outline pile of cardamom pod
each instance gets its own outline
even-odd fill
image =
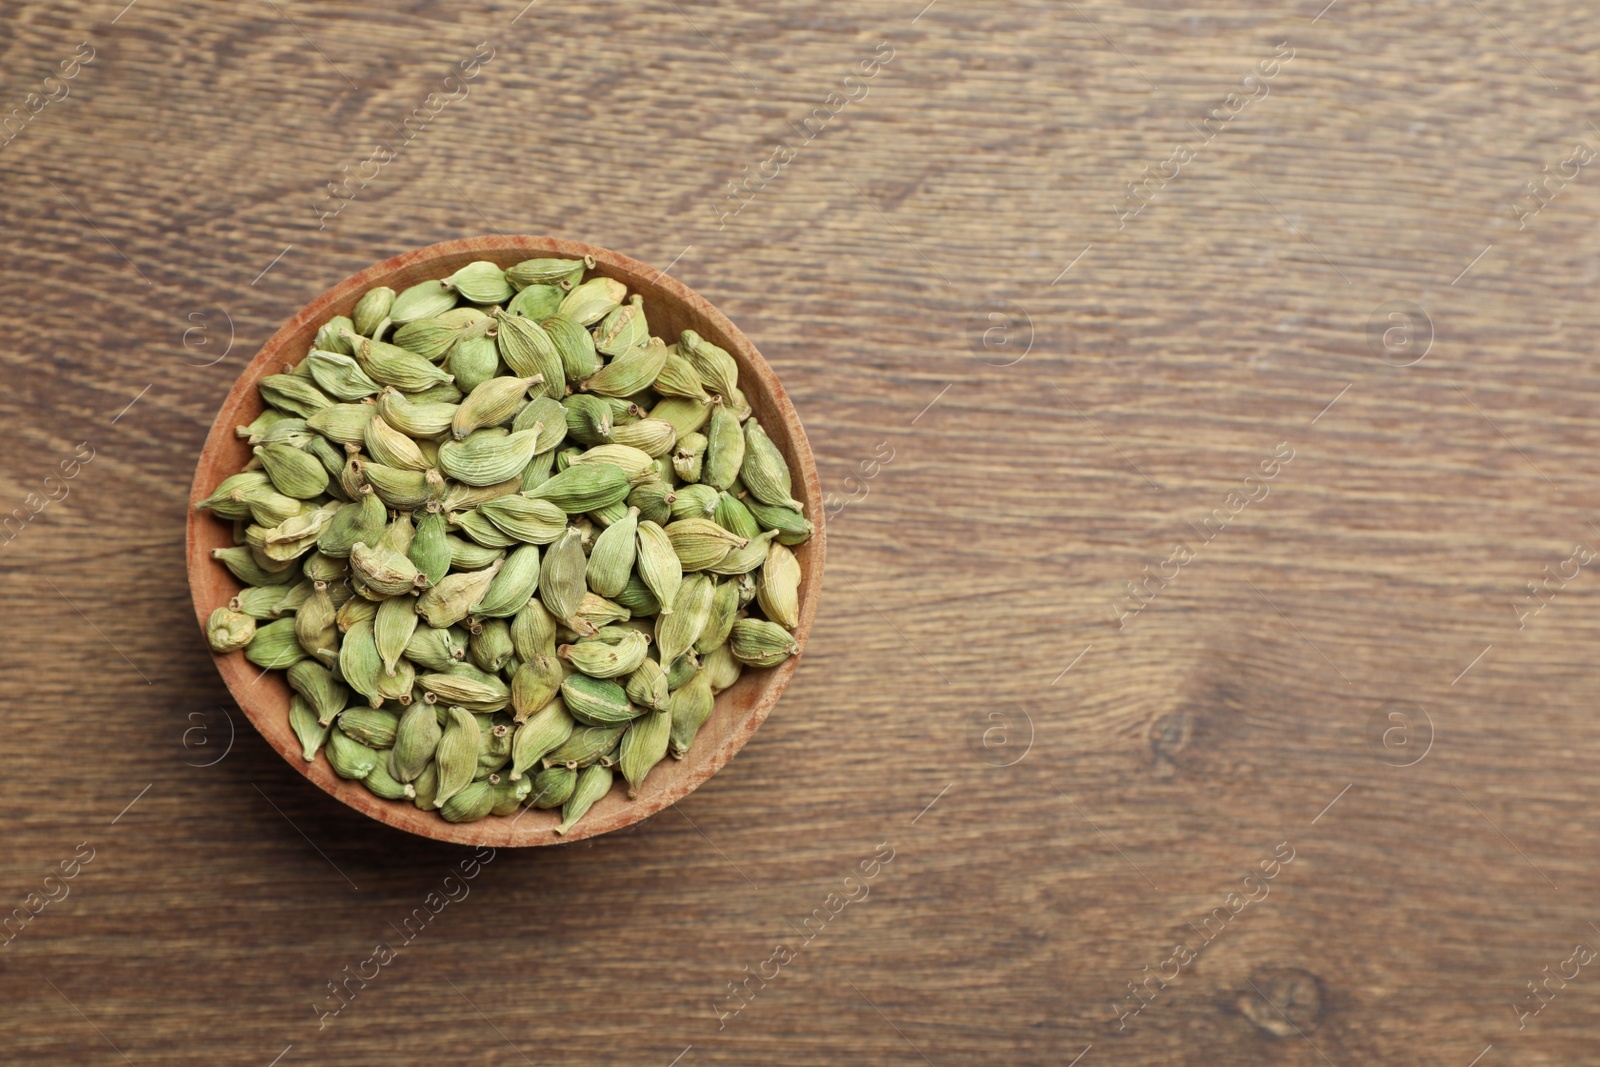
[[[814,531],[791,492],[791,473],[740,391],[731,355],[688,329],[671,345],[650,335],[640,297],[612,278],[583,276],[593,260],[533,259],[505,269],[484,261],[402,291],[378,287],[321,327],[304,361],[260,380],[264,414],[236,432],[252,446],[253,460],[197,505],[232,523],[235,546],[212,553],[246,588],[207,620],[210,647],[288,674],[290,724],[310,762],[321,752],[340,777],[360,780],[375,794],[463,823],[532,807],[561,810],[561,834],[609,791],[619,768],[631,798],[665,755],[684,756],[720,693],[748,666],[772,667],[797,652],[799,564],[791,549]]]

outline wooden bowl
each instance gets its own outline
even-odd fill
[[[802,569],[799,625],[794,635],[803,652],[815,616],[824,563],[824,512],[815,461],[797,415],[776,375],[751,342],[717,309],[682,283],[622,254],[574,242],[534,236],[495,236],[450,241],[403,254],[346,279],[307,305],[274,335],[247,366],[227,396],[209,434],[197,466],[187,526],[188,573],[201,630],[211,612],[235,596],[241,585],[210,552],[232,544],[231,525],[192,506],[247,463],[251,450],[233,429],[251,422],[264,408],[256,383],[305,357],[318,327],[333,315],[349,315],[360,296],[373,286],[386,285],[398,291],[421,281],[446,276],[473,260],[489,260],[503,266],[538,257],[594,258],[598,267],[588,276],[609,275],[643,297],[651,333],[671,340],[688,327],[730,352],[739,365],[741,389],[795,475],[794,493],[817,528],[814,536],[795,550]],[[771,669],[747,668],[735,685],[717,696],[714,710],[684,760],[667,759],[651,772],[634,801],[615,787],[564,837],[554,834],[560,812],[525,809],[517,815],[455,825],[406,801],[381,800],[360,783],[337,777],[323,756],[308,764],[287,719],[291,691],[282,671],[261,671],[237,652],[215,656],[217,667],[240,709],[285,760],[331,796],[379,821],[420,836],[469,845],[532,846],[573,841],[612,831],[650,816],[687,795],[730,760],[765,719],[798,666],[798,655]]]

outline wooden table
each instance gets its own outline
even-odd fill
[[[0,392],[0,568],[7,830],[0,911],[34,908],[0,953],[4,1061],[70,1064],[1053,1064],[1567,1064],[1593,1060],[1600,1022],[1594,650],[1600,631],[1597,307],[1596,22],[1576,2],[1151,6],[923,3],[405,4],[25,2],[3,17],[5,387]],[[612,247],[671,270],[724,309],[762,349],[794,394],[834,500],[827,595],[796,683],[741,757],[678,807],[610,838],[486,859],[398,836],[333,803],[281,762],[232,708],[194,626],[180,553],[185,493],[204,430],[241,363],[306,300],[368,263],[432,241],[494,231],[555,234]]]

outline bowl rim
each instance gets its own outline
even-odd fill
[[[286,743],[281,732],[264,728],[270,714],[286,719],[286,704],[262,698],[269,691],[255,687],[263,675],[240,653],[210,654],[232,697],[260,735],[292,766],[335,799],[379,822],[409,834],[466,846],[524,847],[571,843],[617,830],[650,817],[694,791],[734,757],[770,713],[801,661],[817,611],[825,554],[825,516],[815,459],[793,404],[776,373],[749,339],[716,307],[678,279],[611,249],[548,236],[501,235],[453,239],[405,252],[372,265],[335,284],[302,306],[242,367],[221,404],[197,460],[186,517],[186,567],[203,646],[206,621],[217,605],[201,577],[219,572],[226,583],[240,584],[199,542],[202,523],[220,527],[220,520],[193,507],[213,490],[216,473],[208,464],[224,440],[235,440],[233,416],[256,386],[270,360],[280,359],[302,329],[348,311],[361,294],[417,264],[465,254],[510,265],[513,257],[594,258],[596,276],[618,270],[660,289],[723,340],[740,367],[741,385],[752,377],[784,425],[796,492],[816,530],[808,541],[800,589],[800,620],[794,632],[800,652],[777,667],[763,670],[757,697],[718,744],[686,759],[689,769],[663,789],[642,789],[638,798],[603,814],[592,811],[566,835],[556,835],[549,817],[518,828],[523,816],[537,809],[522,808],[515,816],[489,816],[478,822],[455,824],[406,802],[380,799],[357,781],[338,778],[323,758],[307,764],[296,743]],[[727,708],[720,693],[708,725]],[[283,362],[299,363],[302,352]]]

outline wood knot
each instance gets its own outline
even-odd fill
[[[1275,1038],[1287,1038],[1310,1034],[1320,1023],[1323,1012],[1322,985],[1316,976],[1302,969],[1269,967],[1256,970],[1247,978],[1245,988],[1238,994],[1237,1005],[1241,1014],[1263,1032]]]
[[[1149,725],[1147,736],[1154,771],[1159,776],[1168,776],[1175,772],[1173,757],[1189,743],[1194,731],[1194,716],[1186,710],[1178,710],[1159,717]]]

